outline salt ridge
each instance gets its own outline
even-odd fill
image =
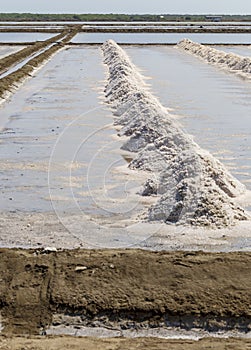
[[[232,176],[224,166],[209,153],[198,146],[189,135],[185,134],[176,121],[160,103],[149,91],[143,77],[123,50],[114,41],[110,40],[102,45],[105,63],[108,67],[108,81],[105,91],[107,103],[112,107],[116,125],[120,128],[119,135],[128,137],[122,148],[135,154],[134,158],[128,166],[132,169],[142,170],[150,174],[141,194],[145,196],[159,196],[157,203],[150,208],[148,215],[149,221],[162,221],[169,223],[220,228],[229,226],[241,221],[249,219],[248,215],[233,199],[246,192],[245,186]]]
[[[188,39],[182,39],[177,45],[177,47],[182,49],[196,56],[201,58],[207,62],[211,64],[215,65],[233,72],[237,72],[246,77],[251,78],[250,73],[251,75],[251,58],[242,56],[232,53],[227,53],[223,51],[204,45],[194,42]]]

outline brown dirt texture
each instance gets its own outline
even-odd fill
[[[66,33],[65,32],[61,34],[49,39],[44,41],[45,42],[37,42],[31,46],[25,48],[17,52],[4,57],[0,60],[0,71],[1,73],[8,70],[10,68],[14,65],[20,62],[31,55],[44,48],[50,44],[56,41],[61,39]]]
[[[214,330],[235,328],[244,331],[250,330],[251,312],[250,304],[251,296],[251,253],[234,252],[230,253],[176,252],[153,252],[129,249],[107,250],[72,250],[48,253],[42,250],[0,249],[0,305],[5,333],[28,334],[38,334],[40,329],[51,325],[53,314],[76,315],[89,319],[102,318],[104,323],[114,323],[126,326],[128,320],[141,325],[147,323],[152,327],[160,325],[163,320],[168,318],[170,325],[177,324],[185,328],[203,324],[205,329]]]
[[[154,26],[151,28],[132,28],[134,27],[121,28],[115,29],[117,28],[97,28],[99,27],[91,28],[84,28],[83,27],[82,32],[90,32],[95,33],[99,32],[106,33],[185,33],[238,33],[250,33],[251,31],[250,29],[246,28],[223,28],[225,27],[219,28],[202,28],[204,27],[198,28],[189,27],[185,28],[164,28],[166,27],[158,28],[154,28]]]
[[[42,337],[30,337],[26,338],[16,337],[10,338],[0,337],[0,350],[57,350],[61,349],[82,350],[134,350],[138,349],[159,350],[196,350],[211,349],[224,350],[228,349],[235,350],[251,350],[251,340],[231,339],[205,339],[197,341],[181,340],[169,340],[149,338],[129,339],[118,338],[112,339],[79,338],[69,337],[65,336],[59,337],[50,337],[46,338]]]

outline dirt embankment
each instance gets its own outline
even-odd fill
[[[170,340],[146,338],[132,339],[122,339],[118,338],[114,339],[77,338],[63,336],[61,337],[51,337],[47,338],[43,337],[29,338],[8,338],[0,337],[0,350],[18,350],[22,349],[29,350],[59,350],[63,349],[82,350],[134,350],[138,349],[159,350],[205,350],[211,349],[224,350],[228,349],[235,350],[248,350],[251,346],[251,340],[231,339],[204,339],[199,341],[179,340]]]
[[[62,29],[56,28],[54,29],[53,27],[52,29],[48,28],[38,28],[32,29],[32,27],[30,28],[1,28],[0,26],[0,32],[3,33],[39,33],[61,33],[62,31]]]
[[[41,251],[11,249],[13,250],[1,249],[0,254],[0,304],[5,333],[34,334],[52,324],[52,314],[59,314],[82,317],[83,325],[90,325],[97,320],[106,326],[127,327],[143,327],[176,326],[186,329],[197,328],[215,331],[219,330],[234,329],[245,332],[251,329],[251,314],[250,302],[251,298],[251,253],[213,253],[191,252],[152,252],[137,250],[79,250],[45,253]]]
[[[85,26],[82,30],[83,32],[96,33],[102,32],[105,33],[251,33],[251,29],[247,28],[213,28],[195,28],[191,27],[185,28],[167,28],[163,27],[159,28],[154,28],[154,26],[151,28],[132,28],[134,27],[128,28],[97,28],[99,27],[91,28],[85,28]]]
[[[40,51],[48,46],[58,40],[62,40],[58,43],[56,43],[43,52],[32,58],[23,66],[19,69],[1,79],[0,80],[0,98],[4,98],[5,94],[12,91],[15,86],[20,83],[31,74],[37,68],[42,64],[72,39],[80,29],[77,25],[76,28],[71,29],[63,32],[63,33],[44,42],[37,43],[30,47],[24,49],[12,55],[10,55],[0,60],[0,73],[3,69],[6,71],[6,67],[10,68],[16,64],[17,64],[33,54]]]
[[[42,42],[37,42],[33,45],[25,48],[13,54],[9,55],[5,57],[0,60],[0,73],[2,73],[6,71],[12,67],[13,65],[17,64],[26,58],[27,58],[33,54],[44,48],[45,48],[52,43],[58,40],[59,40],[66,35],[66,32],[61,33],[61,34]]]

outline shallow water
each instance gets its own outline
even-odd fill
[[[26,46],[0,46],[0,59],[4,57],[14,53],[18,51],[23,49]]]
[[[3,129],[0,135],[1,148],[0,153],[1,164],[0,181],[2,185],[2,194],[0,204],[0,210],[47,211],[54,207],[59,211],[79,209],[88,212],[107,216],[121,214],[121,210],[126,213],[134,203],[130,203],[128,208],[127,194],[135,186],[134,181],[124,180],[126,174],[120,174],[115,170],[120,166],[125,166],[127,162],[118,151],[121,145],[121,141],[111,137],[115,132],[111,125],[113,121],[111,112],[100,103],[98,89],[102,84],[101,80],[105,77],[101,54],[97,48],[65,49],[57,54],[40,72],[12,97],[11,101],[1,107],[1,125]]]
[[[249,46],[224,46],[220,45],[222,46],[217,46],[213,47],[219,50],[224,51],[227,53],[234,53],[240,55],[244,57],[251,57],[251,45]]]
[[[225,44],[229,43],[238,44],[250,44],[251,40],[251,34],[224,34],[194,33],[78,33],[72,40],[73,43],[102,43],[109,39],[113,39],[118,43],[134,43],[138,44],[143,43],[170,44],[174,44],[178,43],[181,39],[187,38],[193,41],[201,43],[216,44]]]
[[[28,42],[41,41],[46,40],[56,35],[58,34],[56,33],[30,33],[32,32],[25,33],[18,33],[20,32],[14,33],[1,33],[0,31],[0,42],[5,43],[11,43]]]

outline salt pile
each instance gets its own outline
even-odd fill
[[[177,47],[181,48],[201,58],[210,64],[214,64],[221,67],[232,71],[244,73],[245,75],[250,76],[251,70],[251,60],[249,57],[245,57],[232,53],[226,53],[220,50],[203,45],[192,41],[188,39],[182,39],[177,45]]]
[[[145,184],[141,196],[158,196],[158,202],[150,208],[148,215],[150,221],[163,221],[167,223],[186,224],[197,226],[224,227],[231,225],[239,221],[248,220],[248,214],[234,202],[234,198],[245,192],[245,186],[232,176],[224,166],[209,153],[203,150],[193,141],[191,137],[183,132],[175,120],[153,95],[149,92],[143,78],[124,51],[113,41],[109,40],[102,47],[105,62],[108,67],[108,83],[105,90],[106,98],[114,113],[115,123],[119,128],[119,136],[128,136],[122,148],[136,154],[128,166],[132,169],[143,170],[149,174],[149,179]]]

